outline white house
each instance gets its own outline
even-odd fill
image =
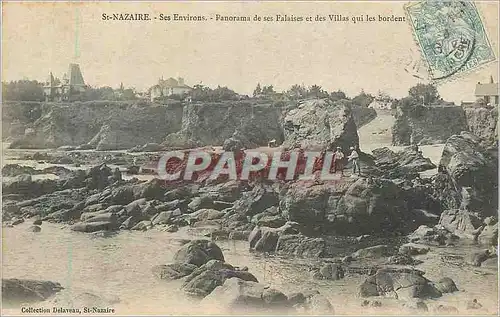
[[[480,98],[484,100],[486,104],[494,107],[499,105],[499,85],[498,83],[494,83],[493,78],[491,75],[490,79],[490,83],[485,83],[483,84],[479,82],[477,83],[475,91],[475,96],[476,98]]]
[[[165,80],[161,77],[158,81],[158,83],[150,88],[150,97],[152,102],[155,99],[161,97],[166,97],[174,95],[183,95],[188,93],[193,89],[186,85],[183,78],[175,79],[171,77]]]
[[[368,105],[368,108],[370,108],[384,110],[390,110],[391,108],[392,101],[379,100],[375,99]]]

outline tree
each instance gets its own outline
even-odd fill
[[[18,81],[12,81],[8,83],[2,82],[2,93],[4,101],[5,100],[30,101],[44,101],[45,97],[44,98],[43,84],[38,82],[35,80],[20,80]]]
[[[253,95],[255,97],[256,97],[262,93],[262,90],[259,82],[254,90]]]
[[[334,101],[342,100],[347,98],[346,94],[343,91],[339,90],[338,91],[332,92],[330,94],[330,99]]]
[[[133,100],[137,99],[136,95],[133,89],[129,88],[127,89],[122,90],[122,95],[121,93],[122,100]]]
[[[308,97],[321,98],[323,98],[328,97],[328,93],[323,90],[321,86],[317,85],[313,85],[309,88],[308,93]]]
[[[307,89],[302,85],[298,85],[296,84],[292,86],[286,93],[291,99],[298,99],[305,98],[307,94]]]
[[[415,86],[411,87],[409,90],[409,96],[415,99],[422,101],[424,105],[429,105],[437,101],[440,97],[437,88],[432,84],[424,84],[420,83]]]
[[[115,100],[117,99],[114,91],[113,88],[109,87],[97,87],[99,88],[88,87],[82,94],[79,98],[83,101],[105,100]]]
[[[272,85],[268,85],[270,86],[264,86],[262,89],[262,94],[265,95],[271,95],[275,93],[274,89]]]
[[[364,107],[368,107],[373,101],[375,99],[372,95],[368,94],[367,94],[362,90],[359,95],[358,95],[352,99],[353,103],[359,106]]]
[[[189,94],[193,101],[209,101],[213,102],[229,100],[235,100],[238,98],[238,94],[232,90],[227,87],[223,87],[219,86],[215,89],[212,89],[208,87],[199,84],[195,85]]]

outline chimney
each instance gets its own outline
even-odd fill
[[[180,77],[178,77],[178,82],[179,86],[185,85],[184,84],[184,79]]]
[[[494,76],[490,75],[490,83],[494,84],[492,83],[494,83],[493,77]]]

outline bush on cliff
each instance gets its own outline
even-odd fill
[[[189,94],[193,101],[210,101],[215,102],[229,100],[238,100],[239,98],[237,93],[230,89],[226,87],[222,87],[218,86],[216,89],[212,89],[209,87],[199,84],[193,86],[193,90]]]
[[[435,85],[429,84],[424,84],[420,83],[415,86],[414,86],[409,89],[409,97],[411,97],[415,99],[423,101],[424,104],[429,105],[434,103],[439,100],[440,96],[437,89]]]

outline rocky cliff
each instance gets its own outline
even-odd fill
[[[32,123],[32,129],[26,129],[22,135],[14,140],[10,147],[17,148],[53,148],[66,145],[77,146],[86,144],[99,150],[124,149],[151,142],[161,142],[168,133],[179,130],[182,113],[181,105],[164,106],[160,105],[149,105],[141,106],[135,103],[98,101],[99,102],[71,103],[45,103],[41,105],[41,116]],[[8,122],[6,117],[2,122]]]
[[[337,101],[333,101],[326,99],[321,100],[310,100],[306,101],[287,113],[284,120],[284,127],[285,145],[290,146],[294,146],[299,144],[304,148],[312,147],[337,146],[347,149],[351,146],[359,146],[359,140],[357,129],[348,101],[343,100]]]
[[[24,135],[26,130],[30,128],[32,125],[41,115],[42,103],[38,102],[2,102],[2,141],[10,141]]]
[[[180,130],[168,135],[162,145],[169,147],[173,147],[186,148],[211,145],[215,146],[223,144],[225,140],[231,138],[234,134],[246,136],[246,146],[250,147],[267,145],[269,141],[275,139],[279,145],[283,141],[282,120],[284,108],[279,105],[270,103],[254,103],[251,101],[227,101],[229,102],[185,104],[183,111],[181,126]]]
[[[377,117],[377,113],[375,109],[361,106],[360,106],[353,103],[351,105],[351,109],[354,120],[356,125],[358,129],[366,124],[367,124]]]
[[[266,145],[273,139],[276,145],[284,143],[289,146],[295,145],[324,147],[328,145],[339,145],[345,148],[359,143],[355,121],[348,101],[308,100],[299,105],[294,102],[273,102],[253,99],[238,101],[162,105],[145,103],[99,101],[80,103],[39,103],[35,106],[14,104],[10,105],[8,115],[3,117],[3,123],[8,126],[6,130],[13,140],[10,148],[56,148],[62,146],[71,146],[83,149],[112,150],[128,149],[147,144],[162,143],[160,148],[189,148],[205,146],[220,146],[253,148]]]
[[[463,108],[459,106],[440,105],[432,106],[422,106],[410,104],[406,105],[403,100],[398,106],[395,111],[395,116],[396,120],[392,128],[393,145],[406,145],[417,144],[422,145],[443,143],[451,136],[468,130],[467,122],[465,112]]]
[[[473,107],[464,108],[468,129],[469,131],[483,140],[484,144],[488,146],[498,141],[498,110],[495,108]]]

